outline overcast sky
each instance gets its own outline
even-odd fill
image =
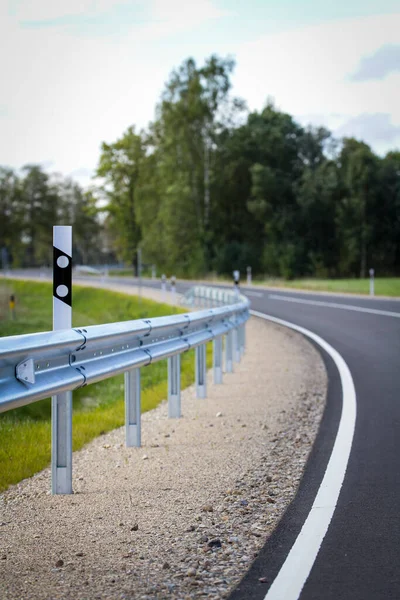
[[[279,108],[290,113],[301,123],[323,124],[339,135],[352,135],[367,142],[380,154],[400,146],[400,6],[398,0],[338,0],[329,3],[312,0],[88,0],[0,0],[0,48],[2,59],[0,75],[0,164],[18,168],[27,163],[40,163],[50,170],[73,176],[79,183],[87,184],[96,166],[102,141],[113,142],[131,124],[144,128],[154,117],[154,109],[164,85],[172,69],[191,55],[200,63],[212,53],[235,58],[237,63],[233,79],[233,94],[245,99],[250,109],[261,110],[268,97],[272,97]]]

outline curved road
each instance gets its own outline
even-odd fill
[[[320,336],[338,351],[348,365],[354,382],[357,402],[357,415],[354,436],[344,481],[333,517],[313,566],[300,595],[301,600],[400,600],[400,306],[400,301],[344,296],[301,293],[242,287],[242,291],[251,299],[252,309],[299,325]],[[336,436],[342,408],[342,390],[337,368],[327,354],[318,347],[325,361],[329,377],[328,402],[318,437],[309,460],[298,494],[273,535],[268,541],[248,574],[231,596],[231,600],[269,599],[268,590],[284,562],[309,512],[325,471]],[[179,283],[177,292],[184,292],[190,284]],[[259,578],[266,578],[268,582],[260,583]]]
[[[333,517],[301,593],[295,596],[303,600],[400,600],[400,300],[391,300],[264,289],[244,286],[241,291],[250,298],[254,310],[296,324],[318,335],[340,353],[350,370],[356,391],[357,413],[353,441],[344,480]],[[342,408],[342,387],[337,367],[329,356],[317,346],[325,361],[329,378],[327,407],[297,495],[275,531],[262,550],[246,576],[231,595],[230,600],[270,600],[269,588],[279,573],[309,513],[325,472],[337,434]],[[183,293],[193,284],[178,281],[177,291]],[[134,280],[113,278],[114,282],[132,286]],[[272,600],[296,600],[283,595],[275,594]],[[160,283],[144,280],[143,285],[160,288]]]

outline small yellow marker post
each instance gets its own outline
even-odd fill
[[[15,297],[14,295],[10,295],[9,302],[9,307],[11,319],[14,320],[15,318]]]

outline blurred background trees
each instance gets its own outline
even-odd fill
[[[279,110],[269,101],[261,112],[248,112],[242,100],[230,96],[230,80],[235,62],[212,55],[201,67],[190,58],[172,72],[161,95],[155,118],[146,131],[138,131],[132,125],[115,142],[102,144],[96,175],[103,184],[85,192],[71,180],[48,174],[37,165],[29,165],[17,173],[10,169],[0,167],[0,247],[6,248],[14,266],[51,264],[51,226],[60,223],[74,225],[74,262],[97,264],[117,260],[132,264],[140,244],[144,262],[157,265],[158,269],[181,276],[193,277],[212,272],[230,275],[234,267],[244,271],[251,264],[254,273],[290,278],[302,276],[335,277],[364,277],[372,265],[380,275],[400,275],[400,152],[390,152],[384,157],[377,156],[366,143],[352,138],[337,140],[323,127],[302,127],[289,115]]]

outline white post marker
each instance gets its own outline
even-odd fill
[[[374,270],[372,267],[369,271],[370,279],[370,292],[369,292],[371,296],[374,296]]]
[[[156,266],[154,265],[152,265],[152,280],[155,280],[156,278]]]
[[[164,274],[162,274],[161,279],[161,289],[164,294],[166,290],[166,275]]]
[[[247,269],[247,285],[251,285],[252,283],[252,271],[251,266],[248,266]]]
[[[72,494],[72,392],[68,391],[52,396],[52,494]],[[53,330],[68,329],[72,328],[72,226],[54,226],[53,231]]]

